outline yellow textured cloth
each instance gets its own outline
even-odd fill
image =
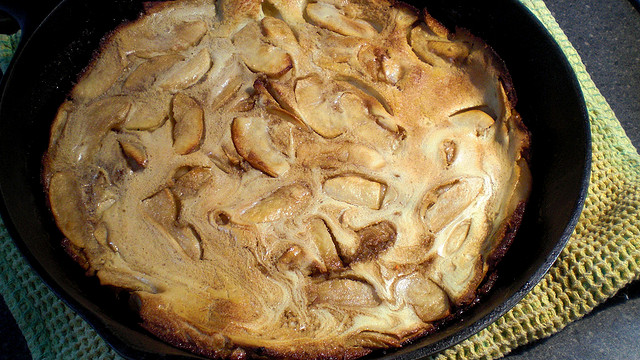
[[[511,310],[484,330],[459,344],[437,355],[435,359],[492,359],[502,357],[517,347],[557,332],[573,321],[582,317],[630,282],[640,278],[640,157],[628,138],[612,110],[591,79],[577,53],[543,2],[534,0],[522,0],[524,4],[539,18],[560,45],[574,70],[582,88],[590,120],[592,136],[592,164],[590,184],[585,205],[577,226],[565,248],[549,272],[537,286]]]
[[[520,302],[510,311],[486,329],[457,345],[436,355],[434,359],[488,359],[499,358],[519,346],[555,333],[571,322],[585,315],[597,305],[610,297],[640,274],[640,222],[639,175],[640,157],[625,134],[611,109],[590,78],[576,51],[569,42],[542,0],[521,0],[545,25],[564,51],[582,86],[590,118],[593,140],[593,161],[590,187],[584,210],[569,243],[544,279]],[[99,337],[91,327],[57,298],[30,269],[0,223],[0,291],[23,333],[34,359],[117,359],[118,355]]]

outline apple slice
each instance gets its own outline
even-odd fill
[[[292,112],[283,108],[267,89],[265,81],[259,79],[254,82],[254,89],[256,92],[257,97],[256,104],[264,108],[267,112],[276,116],[302,129],[309,129],[302,120]]]
[[[343,265],[337,251],[335,243],[333,241],[331,232],[324,221],[319,218],[315,218],[310,221],[309,227],[311,238],[316,246],[317,249],[324,266],[326,271],[334,271],[342,269]]]
[[[107,91],[124,71],[125,65],[124,61],[120,56],[118,52],[117,47],[114,45],[105,49],[101,56],[94,62],[76,85],[72,91],[72,98],[87,101],[94,99],[103,94]]]
[[[176,25],[174,29],[175,39],[173,44],[171,44],[171,50],[178,51],[186,49],[199,43],[206,33],[208,28],[206,22],[201,20],[194,20],[196,21],[184,22]]]
[[[196,55],[189,59],[179,62],[172,67],[159,82],[159,87],[164,90],[167,90],[171,92],[176,92],[180,90],[185,89],[197,83],[208,71],[212,64],[212,60],[208,50],[206,49],[201,49]]]
[[[429,40],[427,43],[428,50],[445,60],[452,63],[454,62],[459,63],[463,62],[470,54],[470,49],[468,44],[463,42],[458,41],[456,42],[444,40]]]
[[[125,130],[153,130],[161,126],[169,116],[172,96],[170,94],[158,92],[158,93],[151,97],[142,97],[135,100],[129,115],[126,121],[122,126]]]
[[[124,55],[133,54],[139,57],[149,58],[171,52],[178,52],[189,48],[197,44],[207,32],[207,24],[201,20],[182,22],[164,31],[156,31],[148,21],[137,22],[127,27],[119,35],[118,42]]]
[[[271,139],[264,119],[259,117],[238,117],[233,120],[231,131],[232,140],[239,155],[241,156],[255,168],[273,177],[281,176],[289,170],[290,166],[286,158],[280,151],[276,149]]]
[[[313,304],[327,304],[358,308],[374,307],[380,304],[380,300],[373,286],[363,281],[349,279],[347,278],[338,278],[320,282],[309,287],[309,292],[308,296]]]
[[[425,277],[419,272],[415,272],[397,281],[396,288],[398,293],[404,295],[404,297],[411,306],[420,319],[426,322],[431,322],[442,318],[450,314],[450,302],[447,295],[436,283]]]
[[[330,197],[336,200],[359,206],[365,206],[375,210],[380,209],[386,190],[386,186],[376,181],[369,180],[359,176],[353,175],[347,175],[345,176],[339,176],[326,180],[323,186],[325,193]]]
[[[204,113],[201,107],[195,100],[184,94],[179,93],[174,96],[172,105],[172,112],[175,123],[173,130],[174,149],[178,154],[185,155],[194,152],[199,148],[204,132]]]
[[[494,124],[494,119],[488,114],[480,109],[472,108],[473,109],[459,111],[450,116],[450,120],[455,124],[459,126],[463,126],[475,130],[478,135],[483,132]]]
[[[409,42],[415,54],[423,61],[431,65],[441,64],[451,63],[461,63],[468,57],[471,51],[469,44],[461,41],[451,41],[444,37],[436,35],[433,31],[423,24],[415,27],[410,31]]]
[[[415,27],[410,31],[409,36],[409,44],[414,52],[418,57],[422,61],[430,65],[436,65],[438,58],[429,49],[428,43],[430,39],[438,39],[438,37],[433,34],[426,25],[422,24]]]
[[[50,179],[48,192],[51,209],[56,221],[62,232],[75,247],[84,248],[88,245],[85,243],[89,237],[90,230],[87,226],[86,217],[84,212],[85,206],[82,199],[80,187],[78,180],[75,174],[69,171],[55,173]]]
[[[243,212],[241,216],[241,220],[252,223],[272,222],[283,218],[292,216],[308,205],[311,197],[311,192],[304,184],[295,184],[285,186],[278,189],[264,198],[259,200]]]
[[[270,43],[280,46],[286,49],[288,48],[292,48],[298,44],[297,40],[293,32],[287,23],[280,19],[270,16],[266,16],[261,22],[263,32]]]
[[[424,197],[419,211],[427,226],[434,234],[441,230],[473,203],[484,190],[484,182],[482,178],[478,177],[463,177],[436,187],[428,192]]]
[[[157,77],[172,67],[179,62],[184,60],[183,56],[176,54],[169,54],[154,57],[142,63],[128,76],[123,85],[123,89],[127,91],[143,91],[150,88],[155,81]]]
[[[291,56],[285,51],[264,41],[259,25],[253,22],[248,24],[235,35],[232,40],[237,47],[241,57],[244,62],[251,71],[259,73],[263,73],[271,77],[277,77],[281,76],[290,70],[293,66]]]
[[[335,108],[340,105],[340,94],[333,89],[331,85],[326,85],[317,75],[297,80],[295,87],[295,96],[303,121],[317,133],[326,138],[334,138],[344,133],[348,128],[348,115],[341,109]]]
[[[376,30],[372,25],[365,21],[360,19],[353,19],[344,15],[340,10],[333,5],[321,2],[309,3],[306,8],[306,13],[309,19],[316,25],[343,35],[350,36],[355,36],[365,38],[371,38],[378,34]]]
[[[358,144],[354,144],[349,146],[347,151],[348,153],[348,157],[347,161],[351,163],[365,167],[372,170],[378,170],[382,168],[387,164],[383,156],[377,151],[371,148],[364,145]]]
[[[294,244],[287,249],[278,259],[278,265],[290,270],[296,270],[301,272],[306,275],[311,274],[315,270],[322,266],[317,258],[314,257],[313,254],[308,253],[305,249],[296,244]]]
[[[193,260],[199,260],[202,255],[202,248],[199,236],[191,226],[181,226],[176,222],[180,205],[170,189],[164,188],[157,193],[142,201],[142,204],[146,214],[155,224],[164,236],[176,249],[183,251],[186,256]]]
[[[118,141],[125,157],[128,163],[132,170],[137,171],[146,168],[148,163],[148,159],[146,151],[144,147],[138,142],[127,139],[119,139]]]

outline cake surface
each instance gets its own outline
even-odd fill
[[[501,61],[484,42],[463,30],[450,31],[427,14],[404,4],[378,0],[196,0],[152,3],[138,20],[120,26],[110,34],[59,110],[52,127],[49,148],[44,160],[43,179],[54,218],[65,237],[64,248],[100,283],[130,292],[144,327],[167,342],[206,356],[231,358],[268,357],[309,359],[356,358],[378,348],[396,347],[436,329],[434,325],[476,300],[479,288],[514,237],[529,193],[531,180],[526,159],[530,136],[516,111],[511,81]]]

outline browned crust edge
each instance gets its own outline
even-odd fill
[[[505,256],[513,242],[520,226],[525,212],[526,203],[522,201],[518,203],[511,217],[504,226],[505,230],[501,241],[498,245],[489,255],[486,260],[488,267],[488,273],[493,272],[500,261]]]
[[[174,346],[194,353],[214,359],[242,360],[247,359],[278,359],[301,360],[317,359],[328,360],[353,360],[371,353],[373,349],[362,347],[344,347],[331,344],[316,344],[297,347],[281,348],[252,347],[233,344],[229,339],[219,334],[204,336],[195,331],[191,331],[175,320],[154,314],[145,314],[141,326],[158,338]],[[211,346],[211,340],[215,337],[220,343],[216,349]]]

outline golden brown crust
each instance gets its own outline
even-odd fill
[[[256,0],[188,0],[145,4],[145,16],[117,28],[108,36],[53,121],[49,150],[43,161],[43,180],[54,217],[66,238],[63,244],[68,253],[102,284],[130,291],[145,328],[169,343],[206,356],[228,358],[352,359],[380,348],[398,347],[431,331],[477,301],[490,285],[494,267],[511,243],[522,216],[531,181],[527,163],[530,137],[514,107],[516,99],[505,64],[479,39],[462,29],[448,30],[429,15],[403,3],[384,0],[274,0],[267,3]]]

